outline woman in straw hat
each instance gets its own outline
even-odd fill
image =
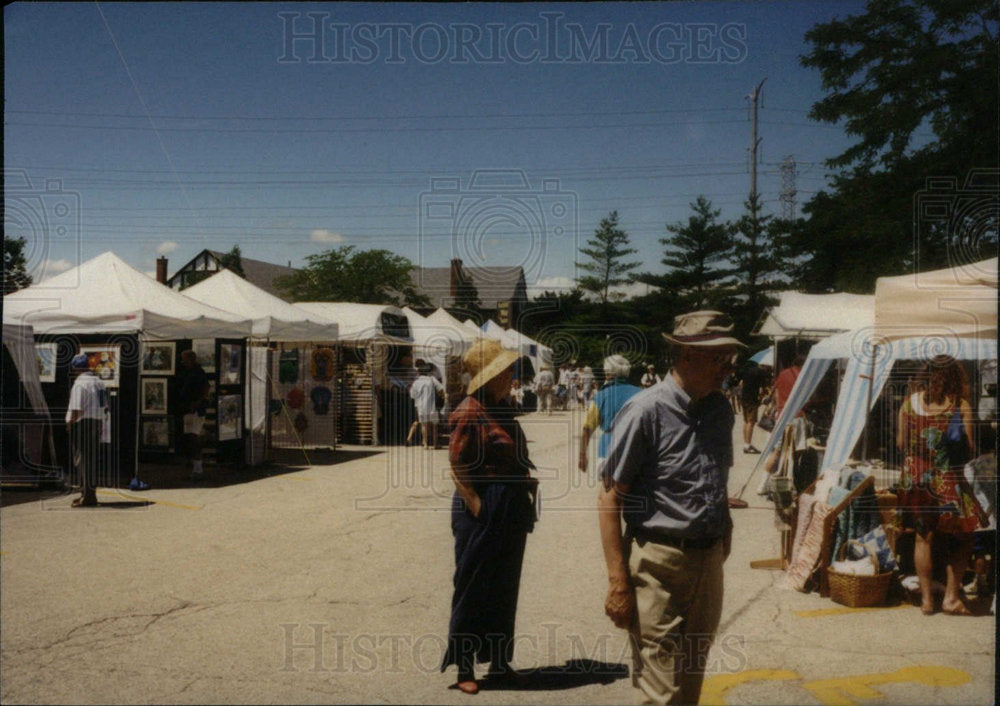
[[[466,397],[449,417],[452,429],[449,447],[449,459],[456,488],[451,515],[456,561],[448,646],[441,668],[443,672],[452,663],[458,667],[458,688],[469,695],[479,692],[474,670],[475,662],[490,662],[490,678],[513,678],[510,662],[513,656],[513,637],[520,575],[527,534],[535,522],[534,503],[537,481],[529,476],[532,467],[523,433],[507,400],[511,388],[517,352],[503,349],[495,340],[480,340],[465,354],[464,365],[471,376]]]

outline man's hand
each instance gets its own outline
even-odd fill
[[[579,458],[578,467],[581,472],[586,473],[587,471],[588,462],[587,455],[585,451],[581,451]]]
[[[633,620],[636,607],[634,589],[624,581],[612,581],[608,591],[605,603],[605,610],[606,614],[618,628],[628,629]]]

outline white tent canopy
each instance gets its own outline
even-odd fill
[[[475,341],[478,337],[478,328],[475,334],[459,320],[451,315],[443,308],[439,308],[425,318],[427,321],[444,329],[465,341],[469,343]]]
[[[323,319],[317,315],[312,315],[276,297],[228,270],[223,269],[209,278],[184,290],[185,295],[200,302],[226,310],[252,320],[252,333],[254,337],[283,341],[334,341],[337,337],[337,324]]]
[[[997,312],[998,258],[992,258],[947,269],[902,276],[879,278],[876,283],[875,304],[875,334],[882,340],[934,335],[941,337],[954,336],[997,337]]]
[[[443,373],[445,364],[449,357],[461,357],[470,345],[460,324],[450,326],[436,321],[432,321],[430,317],[424,317],[408,307],[402,309],[409,322],[410,330],[414,345],[414,355],[435,364]]]
[[[875,297],[871,295],[859,295],[842,293],[818,295],[787,291],[779,293],[779,304],[771,308],[767,318],[758,333],[764,336],[779,338],[797,337],[812,339],[824,338],[836,332],[855,329],[871,324],[874,316]]]
[[[72,269],[37,284],[4,297],[5,316],[33,327],[35,334],[106,334],[137,333],[146,339],[168,340],[186,338],[243,338],[251,335],[251,322],[246,318],[199,302],[174,291],[135,269],[113,253],[106,252]]]
[[[400,308],[391,305],[327,302],[296,302],[294,306],[307,313],[338,324],[339,341],[361,342],[375,340],[390,343],[413,344],[406,316]],[[397,335],[402,331],[394,331],[391,326],[386,330],[386,319],[397,319],[406,327],[406,336]]]
[[[510,345],[505,336],[506,332],[501,326],[491,319],[488,319],[480,328],[485,336],[501,343],[504,348],[508,348],[512,350],[516,350],[515,346]]]

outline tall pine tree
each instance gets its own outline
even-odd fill
[[[768,303],[766,293],[774,284],[773,280],[780,266],[772,238],[772,231],[779,225],[770,214],[763,214],[759,194],[754,191],[744,203],[746,213],[732,226],[733,244],[733,261],[736,266],[735,275],[735,293],[740,297],[734,307],[738,313],[737,320],[741,325],[740,332],[746,334]]]
[[[602,219],[593,237],[586,242],[589,247],[580,248],[580,252],[590,258],[590,262],[576,263],[579,268],[591,274],[578,278],[578,288],[596,294],[603,305],[608,302],[610,288],[633,282],[631,272],[640,262],[623,262],[622,259],[638,251],[630,247],[628,233],[618,227],[618,211],[612,211],[606,218]]]
[[[672,236],[659,240],[666,247],[664,256],[661,261],[668,269],[667,274],[657,275],[645,273],[636,277],[637,281],[656,286],[671,294],[676,307],[682,311],[701,309],[717,306],[731,294],[731,277],[734,271],[727,266],[733,249],[733,237],[729,226],[716,220],[722,211],[713,209],[710,201],[701,195],[691,206],[694,213],[686,223],[680,222],[666,226]]]

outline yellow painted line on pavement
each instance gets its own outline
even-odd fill
[[[822,703],[827,706],[852,706],[860,700],[884,699],[887,695],[872,687],[892,683],[917,683],[932,687],[955,686],[970,682],[972,677],[964,671],[949,667],[935,666],[911,666],[887,673],[876,673],[807,682],[802,686],[809,691]]]
[[[800,680],[800,676],[797,672],[786,670],[755,669],[737,673],[715,675],[705,679],[699,703],[709,705],[725,704],[725,694],[730,690],[744,683],[764,681]]]
[[[743,684],[773,681],[797,681],[821,703],[825,706],[855,706],[861,701],[886,699],[886,695],[874,687],[886,684],[901,683],[916,683],[932,687],[955,686],[971,682],[972,678],[968,673],[951,667],[919,665],[884,673],[872,673],[827,679],[804,681],[796,671],[761,669],[736,673],[716,675],[705,679],[699,704],[715,706],[726,704],[725,697],[728,691]]]
[[[149,497],[145,497],[131,496],[116,492],[101,491],[97,491],[99,495],[112,496],[132,501],[146,502],[168,506],[177,508],[197,511],[202,509],[202,507],[182,504],[164,500],[160,500]]]
[[[913,608],[914,606],[905,603],[895,606],[869,607],[863,607],[855,608],[844,606],[832,608],[798,611],[792,612],[796,617],[803,618],[807,618],[822,617],[872,611],[880,611],[903,608]]]

